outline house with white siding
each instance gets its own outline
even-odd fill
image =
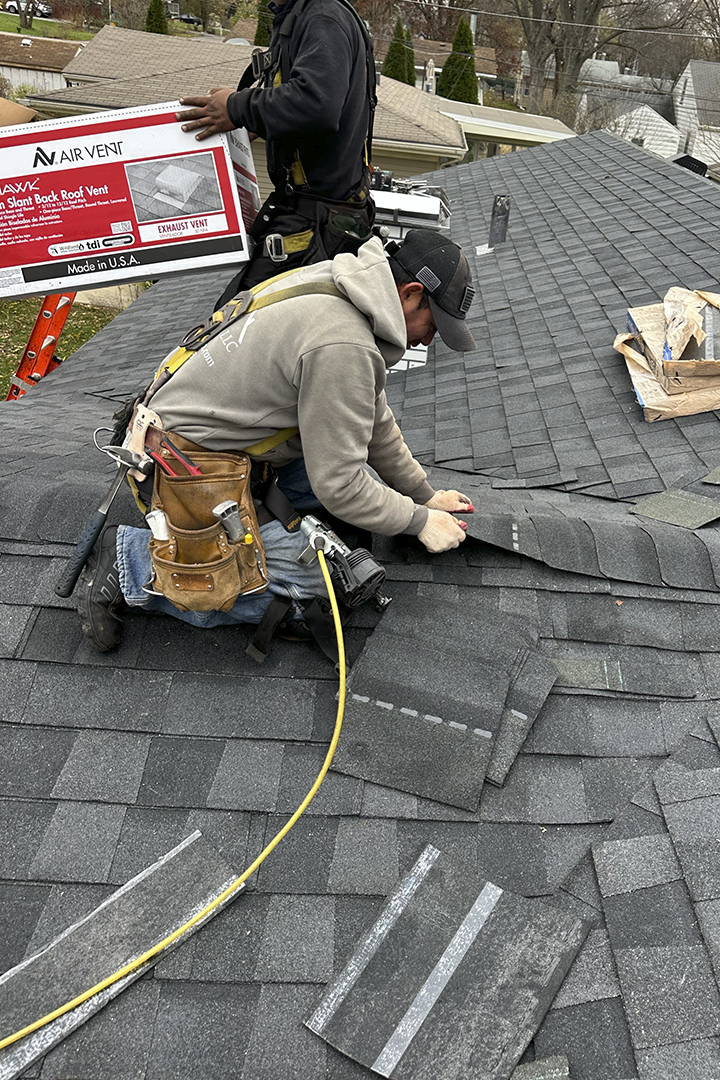
[[[608,120],[603,129],[608,132],[637,145],[666,159],[672,159],[682,151],[684,139],[679,129],[661,116],[649,105],[640,105]]]
[[[691,60],[677,81],[673,94],[676,123],[685,138],[680,150],[708,164],[720,163],[720,63],[696,60]]]
[[[62,73],[65,66],[70,63],[83,48],[85,43],[51,38],[23,36],[16,33],[0,33],[0,76],[6,80],[13,89],[23,86],[33,88],[37,91],[51,91],[67,87],[67,83]]]

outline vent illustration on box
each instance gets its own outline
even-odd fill
[[[173,165],[169,165],[157,175],[155,182],[157,189],[154,197],[160,201],[167,203],[180,210],[184,209],[203,178],[199,173]]]

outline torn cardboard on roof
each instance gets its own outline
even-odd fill
[[[706,336],[703,326],[702,310],[705,306],[705,301],[695,293],[680,287],[672,287],[666,294],[663,301],[663,309],[666,328],[666,339],[670,357],[679,360],[693,337],[698,347],[702,344]]]
[[[663,305],[657,304],[627,310],[627,327],[634,340],[637,351],[643,356],[651,372],[666,393],[672,395],[697,390],[712,389],[719,385],[716,381],[720,375],[720,360],[683,357],[677,361],[672,360],[666,337],[666,318]],[[708,324],[714,329],[713,324],[716,320],[720,332],[720,311],[710,307],[710,312],[715,312],[715,319],[708,319]],[[714,339],[714,334],[707,335],[703,333],[703,344]],[[699,347],[693,337],[692,344],[695,348]]]
[[[677,379],[720,376],[720,294],[674,287],[668,291],[662,304],[649,305],[628,310],[626,326],[635,339],[638,349],[646,358],[653,373],[660,380],[671,380],[674,390],[663,384],[668,393],[703,388],[697,385],[682,386]]]
[[[659,383],[645,358],[630,345],[634,335],[628,333],[618,335],[613,344],[614,348],[623,355],[645,420],[651,422],[686,415],[693,415],[720,409],[720,379],[715,380],[710,387],[668,394]]]

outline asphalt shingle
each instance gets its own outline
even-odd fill
[[[245,1080],[285,1080],[286,1075],[357,1080],[368,1072],[303,1029],[325,981],[342,968],[403,874],[427,843],[449,853],[468,874],[589,919],[594,929],[535,1037],[526,1068],[566,1056],[572,1080],[665,1080],[718,1073],[717,995],[710,958],[720,973],[720,902],[702,828],[715,819],[691,809],[713,793],[665,807],[688,830],[676,862],[652,775],[666,795],[698,770],[720,769],[720,754],[709,727],[720,699],[720,528],[714,523],[693,531],[635,515],[628,500],[670,486],[711,497],[699,479],[719,464],[717,414],[645,423],[611,339],[633,304],[656,302],[670,284],[716,287],[718,188],[609,135],[594,134],[433,174],[451,198],[453,235],[466,249],[482,287],[468,317],[480,348],[460,358],[438,343],[424,367],[391,374],[387,388],[410,445],[422,449],[434,487],[466,490],[476,505],[465,544],[444,556],[429,556],[415,538],[373,538],[374,554],[387,568],[392,605],[383,616],[362,608],[346,630],[357,679],[370,655],[373,697],[432,715],[462,723],[481,708],[513,744],[473,810],[439,801],[437,748],[416,766],[430,782],[423,795],[399,791],[399,747],[392,745],[382,779],[330,774],[313,803],[252,879],[248,893],[44,1060],[42,1076],[103,1080],[232,1075]],[[0,542],[2,900],[0,936],[7,966],[41,946],[198,828],[232,867],[248,866],[289,817],[316,776],[335,721],[337,683],[324,657],[310,646],[279,641],[261,670],[244,654],[244,629],[196,630],[169,618],[128,615],[120,650],[100,657],[83,640],[72,605],[55,597],[53,584],[82,524],[104,496],[110,472],[88,453],[90,432],[142,385],[188,323],[204,318],[229,275],[226,268],[158,283],[21,401],[2,406]],[[486,256],[473,254],[486,239],[491,196],[500,184],[513,198],[508,241]],[[132,498],[124,491],[111,511],[113,521],[136,520]],[[529,654],[539,666],[525,685],[516,677]],[[679,982],[683,963],[698,977],[693,992]],[[602,891],[588,850],[594,845]]]

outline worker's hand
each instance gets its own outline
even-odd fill
[[[419,538],[430,553],[439,553],[457,547],[465,538],[467,527],[466,523],[457,521],[450,513],[429,508],[428,519],[424,527],[419,534]]]
[[[430,509],[442,510],[450,512],[473,513],[474,507],[468,497],[461,493],[455,490],[441,490],[436,492],[432,498],[424,504]]]
[[[216,134],[233,130],[235,126],[229,118],[227,107],[228,98],[234,91],[229,88],[213,88],[208,96],[198,97],[188,97],[180,99],[181,104],[195,106],[190,111],[175,113],[176,120],[181,122],[183,131],[198,131],[195,138],[200,141]]]

